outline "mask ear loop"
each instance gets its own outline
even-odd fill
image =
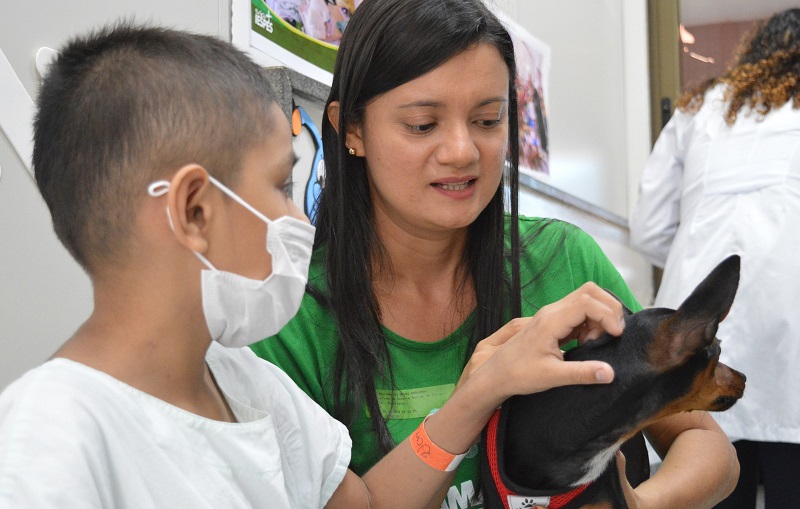
[[[162,180],[151,183],[148,187],[148,194],[153,197],[160,197],[166,195],[169,190],[170,186],[170,182],[165,180]],[[167,217],[170,228],[174,233],[174,227],[169,209],[169,205],[167,205],[166,210]]]
[[[162,180],[151,183],[148,187],[148,195],[155,197],[159,197],[165,195],[168,191],[170,187],[170,182],[165,180]]]
[[[148,187],[148,194],[153,197],[160,197],[166,195],[171,185],[169,181],[163,180],[162,180],[151,183]],[[201,254],[195,251],[192,251],[198,258],[203,263],[211,270],[217,274],[218,270]],[[170,228],[174,232],[174,227],[168,204],[165,210]]]
[[[224,193],[232,199],[244,207],[268,225],[272,224],[274,222],[241,198],[226,186],[212,176],[208,175],[210,181]]]

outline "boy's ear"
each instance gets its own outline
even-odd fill
[[[207,232],[212,213],[211,197],[209,192],[213,186],[210,181],[208,173],[202,166],[195,164],[189,164],[179,169],[171,180],[168,196],[168,202],[171,219],[175,236],[177,240],[190,250],[204,254],[208,248]]]
[[[361,125],[349,124],[346,129],[345,136],[345,144],[348,149],[354,149],[357,155],[363,157],[365,153]],[[337,101],[332,101],[327,108],[327,113],[329,121],[336,131],[341,134],[339,126],[340,114],[340,103]]]

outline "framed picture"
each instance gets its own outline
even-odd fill
[[[256,60],[271,65],[282,65],[330,87],[338,45],[349,20],[362,0],[233,0],[232,37],[234,44],[248,51]]]
[[[550,173],[548,154],[547,103],[551,53],[550,47],[521,27],[498,9],[495,12],[507,28],[514,43],[517,68],[517,83],[519,131],[519,162],[520,172],[531,175],[540,179],[546,180]]]

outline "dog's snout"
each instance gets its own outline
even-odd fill
[[[721,362],[717,364],[715,371],[715,375],[719,384],[725,386],[741,386],[742,391],[746,382],[746,378],[745,374],[726,365]]]

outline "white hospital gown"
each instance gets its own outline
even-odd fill
[[[249,349],[227,349],[213,342],[206,360],[239,423],[225,423],[204,418],[178,408],[131,387],[106,374],[70,360],[55,359],[37,367],[9,386],[0,397],[0,507],[5,508],[313,508],[323,507],[345,475],[350,456],[351,443],[346,428],[313,402],[278,368],[256,357]]]

